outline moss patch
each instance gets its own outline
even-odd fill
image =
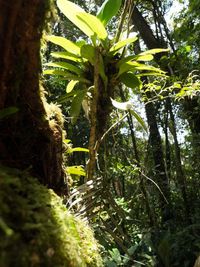
[[[34,267],[40,266],[45,267],[63,267],[102,266],[102,262],[99,253],[97,243],[90,228],[84,223],[70,214],[62,204],[61,200],[54,192],[39,184],[37,180],[21,172],[15,170],[0,168],[0,260],[0,267],[25,267],[29,266]]]

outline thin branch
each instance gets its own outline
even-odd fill
[[[111,126],[103,135],[100,140],[100,143],[104,140],[105,136],[116,126],[122,121],[123,121],[125,117],[127,117],[128,114],[127,113],[123,116],[122,117],[121,119],[120,119],[112,125]]]

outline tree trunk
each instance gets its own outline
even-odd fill
[[[19,0],[12,0],[8,1],[0,0],[0,56],[1,60],[0,69],[0,110],[4,110],[9,107],[17,107],[19,111],[0,120],[0,163],[4,165],[22,169],[30,169],[31,173],[39,178],[40,182],[59,191],[64,179],[64,173],[62,169],[62,131],[59,125],[55,123],[51,127],[47,118],[44,106],[44,97],[39,81],[41,69],[40,56],[40,41],[45,20],[45,14],[49,7],[49,1],[35,0],[31,1]]]

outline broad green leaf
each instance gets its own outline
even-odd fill
[[[138,54],[140,55],[136,55],[134,59],[134,60],[139,61],[150,61],[154,59],[154,58],[152,54],[148,54],[144,55]]]
[[[148,130],[146,125],[144,121],[139,114],[132,109],[129,110],[129,111],[135,118],[145,131],[148,132]]]
[[[67,52],[53,52],[52,51],[51,56],[55,58],[60,58],[65,59],[76,62],[82,62],[82,59],[79,57],[71,53]]]
[[[89,83],[91,82],[83,77],[79,77],[70,73],[70,72],[65,71],[61,70],[51,69],[46,69],[48,70],[44,70],[43,73],[45,75],[55,75],[62,76],[61,80],[73,80],[82,82],[87,84],[91,84]]]
[[[69,70],[71,72],[73,72],[77,74],[78,75],[82,74],[83,72],[82,70],[75,66],[69,63],[65,62],[52,62],[48,63],[44,64],[44,65],[52,67],[57,67]]]
[[[109,52],[113,55],[119,50],[127,45],[128,45],[136,41],[138,39],[135,35],[135,37],[128,38],[124,40],[118,42],[111,47]]]
[[[95,47],[91,45],[83,45],[81,48],[81,56],[86,59],[93,65],[94,65],[95,57]]]
[[[66,91],[68,93],[69,93],[73,90],[75,86],[79,81],[76,81],[72,80],[67,84]]]
[[[56,75],[61,76],[72,75],[70,73],[62,70],[52,69],[47,69],[43,71],[43,74],[46,75]]]
[[[106,40],[107,36],[107,32],[104,26],[100,20],[96,17],[91,14],[85,13],[86,12],[82,13],[78,13],[77,16],[77,17],[87,25],[89,26],[93,33],[90,37],[92,37],[95,33],[99,39],[102,40]]]
[[[67,144],[71,143],[71,140],[70,139],[66,139],[65,138],[64,143]]]
[[[102,5],[97,15],[97,16],[102,23],[106,26],[108,22],[109,22],[111,18],[117,14],[121,6],[122,2],[122,0],[106,0]]]
[[[112,105],[117,108],[121,110],[126,110],[126,111],[131,109],[133,106],[131,102],[130,101],[126,102],[119,102],[111,98]]]
[[[171,50],[167,49],[157,48],[156,49],[152,49],[145,51],[139,54],[142,55],[146,55],[150,54],[153,55],[159,53],[168,52]]]
[[[153,72],[143,72],[136,75],[139,77],[148,76],[167,76],[163,73]]]
[[[76,44],[71,41],[66,39],[66,38],[58,36],[55,36],[51,35],[53,36],[48,36],[46,37],[48,41],[49,41],[55,44],[60,46],[70,53],[77,55],[80,55],[80,47],[76,45]]]
[[[118,76],[120,76],[122,74],[127,72],[137,70],[134,68],[140,64],[135,61],[134,62],[130,61],[128,62],[126,62],[120,65],[119,67],[119,71]]]
[[[60,78],[60,80],[73,80],[81,82],[87,84],[91,84],[91,81],[83,77],[79,77],[75,75],[69,74],[71,75],[67,75],[64,77]]]
[[[16,107],[12,106],[10,107],[1,109],[0,112],[0,120],[5,118],[6,117],[11,115],[14,114],[20,110]]]
[[[119,76],[124,73],[130,71],[135,71],[137,70],[144,71],[146,70],[164,74],[166,73],[164,72],[158,68],[156,68],[152,66],[139,63],[135,61],[130,61],[125,63],[124,62],[121,66],[120,64],[119,71],[118,76]]]
[[[128,56],[120,60],[117,64],[118,67],[124,63],[132,60],[137,61],[149,61],[153,60],[154,57],[153,56],[154,54],[163,52],[170,51],[167,49],[152,49],[141,53],[137,55],[134,55]]]
[[[88,43],[84,40],[78,40],[77,42],[76,40],[76,45],[80,47],[81,49],[82,46],[87,44]]]
[[[85,176],[86,174],[84,169],[82,168],[84,167],[78,166],[70,166],[66,168],[66,171],[70,174],[81,176]]]
[[[155,72],[165,74],[165,72],[158,68],[148,65],[142,64],[137,65],[139,66],[135,66],[136,71],[137,70],[142,70],[140,71],[145,70],[154,71]]]
[[[87,14],[82,8],[75,4],[69,1],[65,0],[57,0],[57,5],[58,7],[65,16],[85,34],[90,37],[94,35],[94,33],[92,29],[90,28],[88,24],[87,24],[77,16],[78,14],[83,13]]]
[[[90,149],[79,147],[74,147],[76,148],[71,148],[67,150],[67,154],[68,152],[69,154],[75,152],[87,152],[88,154],[89,150]]]
[[[140,55],[134,55],[128,56],[124,58],[123,58],[117,63],[117,67],[118,67],[124,63],[128,62],[132,60],[137,61],[150,61],[154,58],[151,54],[147,55],[142,55],[138,54]]]
[[[73,98],[70,111],[70,115],[72,118],[72,122],[73,124],[76,123],[77,120],[80,113],[81,107],[82,106],[82,102],[87,92],[87,89],[83,90],[78,91],[74,98]]]
[[[119,78],[123,84],[124,83],[127,87],[134,89],[137,87],[140,88],[142,84],[142,83],[138,77],[132,73],[128,72],[129,73],[123,73]]]

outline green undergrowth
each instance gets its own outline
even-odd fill
[[[97,243],[90,228],[86,224],[69,213],[62,204],[62,201],[54,192],[39,184],[37,180],[24,173],[15,170],[0,168],[0,267],[25,267],[29,266],[34,267],[40,266],[57,267],[63,267],[102,266],[102,263]]]

